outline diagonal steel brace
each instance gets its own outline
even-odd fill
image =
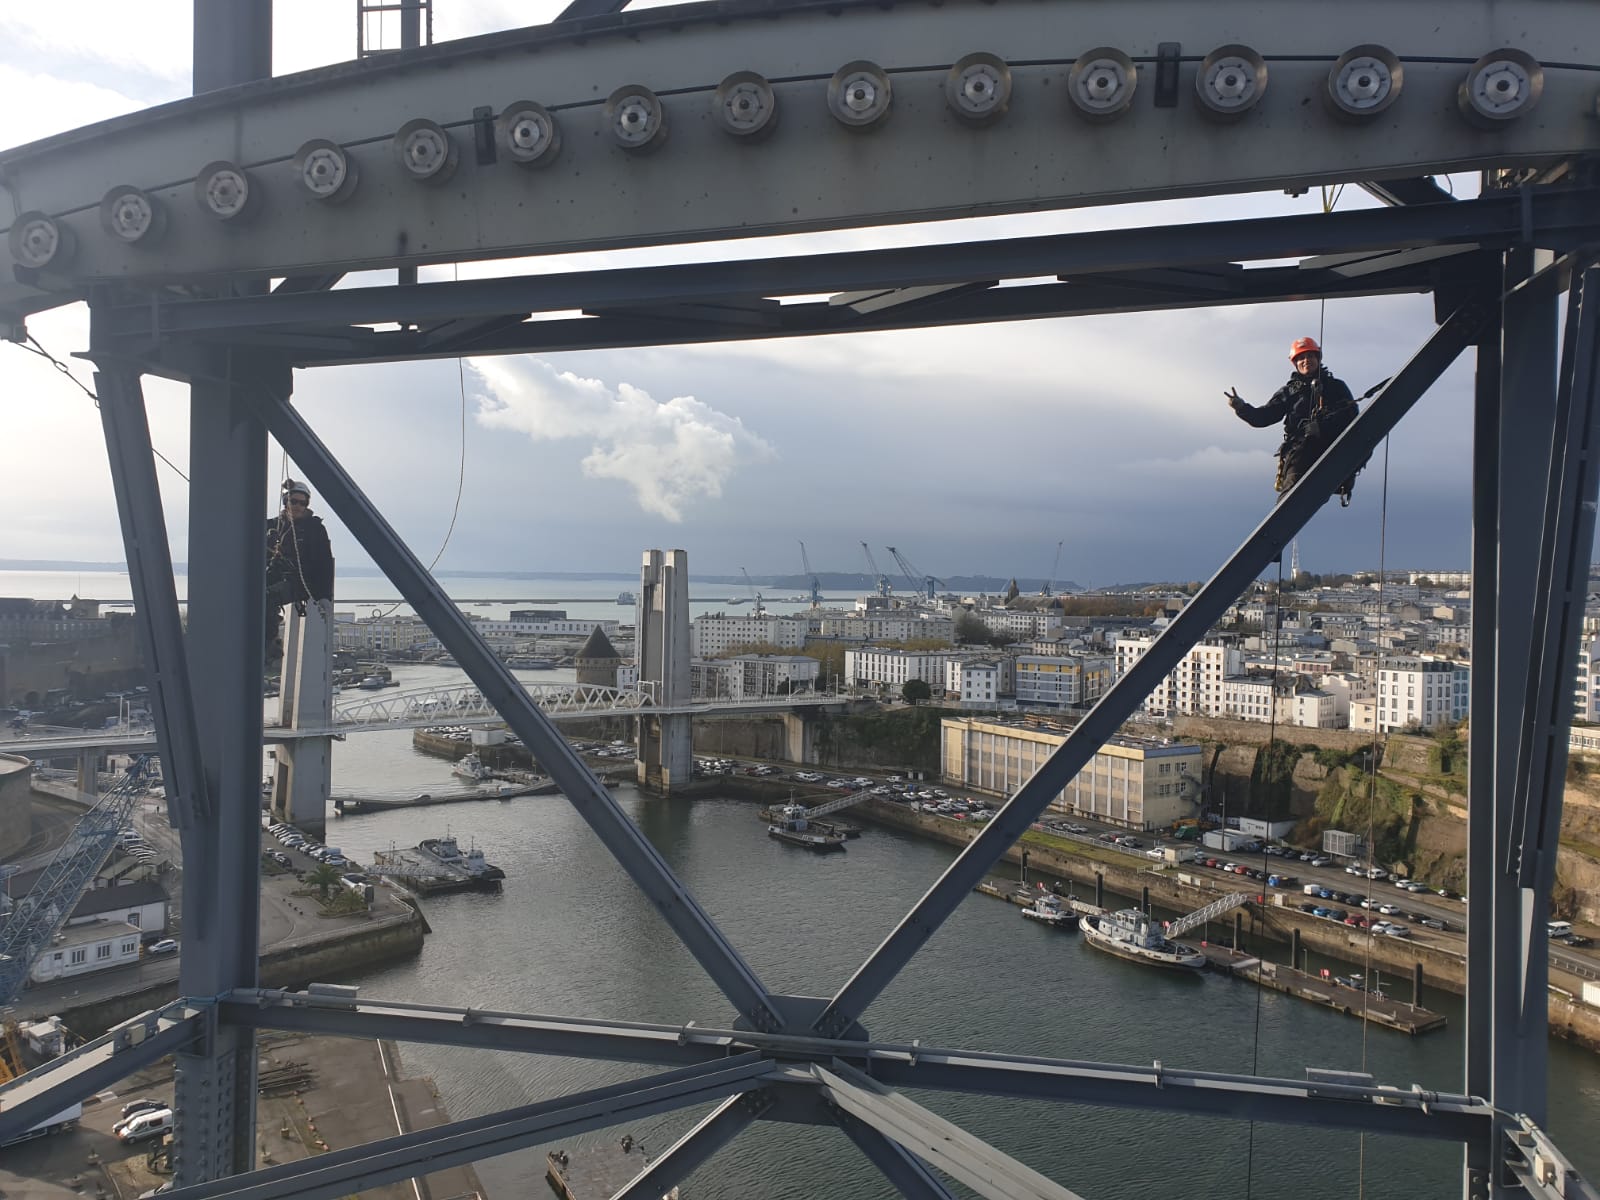
[[[1281,496],[1277,505],[1140,658],[1110,689],[1050,756],[970,843],[825,1007],[813,1026],[825,1035],[836,1036],[856,1020],[1082,768],[1293,537],[1322,506],[1342,480],[1359,469],[1372,450],[1471,342],[1488,316],[1488,307],[1474,300],[1455,311],[1293,488]]]

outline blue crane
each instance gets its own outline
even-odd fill
[[[935,598],[938,587],[945,585],[943,580],[921,572],[892,545],[887,548],[911,586],[912,590],[918,592],[930,601]]]
[[[803,540],[799,543],[804,573],[808,580],[810,604],[813,608],[819,607],[822,601],[819,577],[812,570]]]
[[[873,556],[867,543],[864,541],[860,543],[869,566],[871,575],[874,580],[874,586],[879,596],[886,598],[890,595],[892,588],[887,576],[880,569]]]

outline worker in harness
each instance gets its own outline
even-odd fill
[[[1321,348],[1312,337],[1299,337],[1291,344],[1290,357],[1294,371],[1288,382],[1260,407],[1248,404],[1231,388],[1225,395],[1236,416],[1257,429],[1283,420],[1283,441],[1277,453],[1278,465],[1275,487],[1280,496],[1293,486],[1359,414],[1357,403],[1347,385],[1322,366]],[[1354,472],[1338,488],[1342,506],[1349,506],[1355,480]]]
[[[282,630],[282,607],[293,602],[303,616],[307,601],[331,601],[334,583],[334,563],[327,531],[320,518],[309,510],[310,488],[295,479],[286,479],[281,488],[282,508],[277,517],[269,519],[266,526],[266,648],[269,670],[281,661],[283,651]]]

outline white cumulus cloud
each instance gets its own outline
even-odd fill
[[[660,402],[644,390],[622,381],[613,387],[600,380],[581,377],[538,359],[489,359],[470,362],[483,387],[477,419],[484,427],[522,432],[534,440],[587,439],[591,445],[580,466],[590,478],[619,480],[631,486],[641,508],[677,523],[682,520],[686,506],[696,499],[720,497],[724,483],[739,466],[773,457],[772,445],[746,428],[740,420],[688,395]]]

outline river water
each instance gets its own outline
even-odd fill
[[[1460,1089],[1461,1007],[1456,997],[1427,992],[1423,1002],[1450,1015],[1449,1030],[1416,1040],[1332,1013],[1222,977],[1172,976],[1106,957],[1066,935],[1025,922],[1012,906],[974,893],[867,1014],[864,1023],[877,1038],[1077,1058],[1302,1077],[1306,1065],[1372,1071],[1382,1083]],[[502,894],[436,897],[424,909],[434,930],[419,958],[359,979],[366,996],[530,1012],[726,1025],[729,1007],[569,805],[555,797],[342,817],[329,825],[328,841],[359,857],[448,831],[483,848],[509,875]],[[1403,1139],[1357,1137],[1295,1127],[1255,1128],[1223,1120],[926,1093],[917,1098],[1092,1200],[1166,1195],[1241,1196],[1248,1190],[1266,1196],[1356,1196],[1363,1172],[1368,1196],[1429,1200],[1460,1196],[1458,1147]],[[873,827],[843,855],[812,856],[768,840],[751,804],[730,799],[661,802],[624,788],[617,798],[771,989],[827,995],[843,981],[952,858],[952,849]],[[839,1131],[759,1123],[690,1178],[690,1199],[896,1195]],[[433,1075],[453,1116],[464,1117],[647,1073],[621,1065],[409,1045],[402,1052],[408,1070]],[[413,751],[407,731],[354,736],[336,748],[336,791],[449,791],[448,764]],[[1600,1062],[1552,1042],[1552,1132],[1584,1170],[1600,1168],[1600,1153],[1588,1136],[1600,1114]],[[543,1171],[543,1148],[478,1164],[491,1196],[520,1195]],[[664,1116],[629,1130],[660,1151],[706,1110]]]
[[[1094,1060],[1302,1077],[1306,1065],[1372,1072],[1383,1083],[1460,1090],[1462,1013],[1458,998],[1428,991],[1422,1001],[1450,1017],[1449,1030],[1415,1040],[1221,977],[1173,976],[1109,958],[1068,935],[1036,927],[1009,905],[974,893],[864,1016],[876,1038]],[[480,845],[509,875],[502,894],[441,897],[424,902],[433,931],[419,957],[360,978],[364,996],[539,1013],[727,1025],[729,1006],[569,805],[553,797],[340,817],[329,822],[328,841],[358,858],[447,832]],[[1166,1195],[1356,1197],[1453,1200],[1460,1195],[1459,1147],[1428,1142],[1243,1124],[1227,1120],[927,1093],[916,1098],[1091,1200],[1138,1200]],[[872,827],[842,855],[816,857],[768,840],[751,804],[730,799],[651,801],[624,787],[618,799],[771,990],[826,995],[840,985],[954,856],[951,847]],[[835,1129],[757,1124],[687,1180],[686,1200],[889,1197],[897,1194]],[[401,1049],[407,1071],[431,1075],[456,1119],[647,1074],[650,1068],[409,1044]],[[334,748],[335,792],[394,796],[457,789],[446,763],[414,751],[409,730],[354,735]],[[1589,1177],[1600,1177],[1600,1059],[1552,1042],[1550,1125],[1559,1143]],[[633,618],[614,598],[626,582],[450,579],[454,596],[505,599],[472,611],[502,617],[516,598],[593,597],[563,606],[574,616]],[[126,575],[0,572],[0,595],[127,597]],[[486,1188],[495,1199],[543,1193],[543,1147],[478,1163]],[[700,1108],[627,1127],[659,1152],[705,1113]],[[403,688],[465,682],[458,670],[397,664]],[[346,577],[341,595],[384,598],[394,590],[380,578]],[[517,673],[530,682],[572,678],[561,670]],[[691,587],[709,598],[737,594],[724,584]],[[694,611],[724,607],[714,598]]]

